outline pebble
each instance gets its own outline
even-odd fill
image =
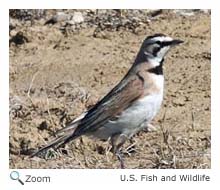
[[[45,22],[45,26],[47,24],[53,24],[64,21],[68,21],[69,20],[71,16],[70,15],[63,12],[57,12],[57,14],[52,17],[52,18]]]
[[[84,18],[81,12],[74,12],[74,14],[71,20],[72,21],[77,24],[77,23],[81,23],[84,22]]]

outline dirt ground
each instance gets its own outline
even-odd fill
[[[118,30],[104,30],[95,35],[96,28],[92,26],[83,28],[76,32],[64,34],[58,29],[59,24],[49,25],[44,25],[42,20],[29,25],[20,25],[10,32],[10,40],[18,32],[22,32],[23,43],[18,44],[11,40],[10,47],[10,141],[9,149],[10,159],[10,168],[119,168],[119,163],[116,158],[109,150],[108,142],[82,137],[68,144],[57,152],[51,151],[44,157],[28,158],[29,153],[45,144],[52,138],[55,131],[59,129],[93,105],[118,83],[130,67],[144,38],[155,33],[163,33],[186,42],[170,51],[164,63],[165,86],[164,102],[159,113],[153,121],[154,126],[158,126],[156,131],[149,132],[145,131],[140,132],[133,137],[131,142],[127,142],[123,148],[126,168],[211,168],[211,95],[210,91],[211,77],[211,14],[204,12],[198,12],[192,15],[183,15],[168,11],[164,11],[153,19],[138,25],[133,31],[122,28]]]

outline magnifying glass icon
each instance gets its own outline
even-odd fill
[[[10,178],[13,180],[18,180],[23,186],[24,184],[24,182],[20,180],[19,176],[20,178],[20,176],[18,171],[12,171],[10,174]]]

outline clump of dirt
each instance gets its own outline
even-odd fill
[[[57,10],[38,11],[29,14],[27,9],[22,12],[10,12],[11,19],[10,26],[10,168],[118,168],[119,164],[116,157],[111,154],[108,142],[82,137],[70,143],[56,152],[50,150],[45,159],[40,157],[29,158],[28,156],[37,148],[48,142],[56,130],[61,128],[92,106],[117,84],[129,69],[144,38],[155,33],[163,33],[184,40],[184,44],[172,50],[167,57],[164,64],[165,82],[165,90],[163,106],[152,124],[158,127],[156,131],[147,132],[143,131],[135,135],[124,147],[124,153],[126,168],[211,168],[211,137],[210,129],[211,107],[210,103],[211,97],[210,88],[211,76],[210,24],[211,20],[209,11],[191,11],[190,14],[183,11],[163,10],[67,10],[63,11],[67,19],[50,24],[44,24],[49,20],[57,15]]]

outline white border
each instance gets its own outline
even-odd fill
[[[171,189],[182,188],[187,188],[191,189],[195,188],[204,189],[210,188],[214,189],[219,186],[220,155],[219,151],[220,143],[219,109],[220,103],[220,92],[219,88],[220,74],[219,75],[220,67],[219,59],[220,29],[219,25],[220,15],[220,10],[218,2],[199,0],[186,0],[182,1],[178,0],[122,0],[55,0],[31,0],[8,0],[7,2],[1,3],[0,10],[1,27],[0,42],[0,122],[1,128],[0,139],[1,143],[0,180],[1,181],[0,185],[1,189],[17,189],[21,188],[25,189],[39,189],[39,187],[47,189],[52,189],[69,188],[73,189],[77,188],[84,189],[110,189],[114,188],[118,189],[122,188],[131,189],[137,188],[142,189],[152,188],[156,189],[167,188]],[[20,170],[21,177],[28,173],[29,174],[42,175],[51,175],[54,181],[50,185],[42,184],[20,186],[16,182],[18,181],[11,181],[9,177],[8,150],[8,134],[9,130],[8,101],[9,96],[8,71],[9,64],[8,43],[8,9],[12,8],[69,8],[67,9],[76,8],[104,8],[139,9],[143,8],[147,9],[166,8],[195,8],[212,9],[212,65],[211,69],[212,73],[212,153],[212,170],[122,170],[50,170]],[[173,183],[125,182],[123,183],[119,181],[119,174],[131,174],[133,173],[139,174],[156,174],[160,175],[165,174],[180,174],[184,173],[199,174],[207,174],[211,176],[212,182],[210,183],[203,182],[197,183]]]

